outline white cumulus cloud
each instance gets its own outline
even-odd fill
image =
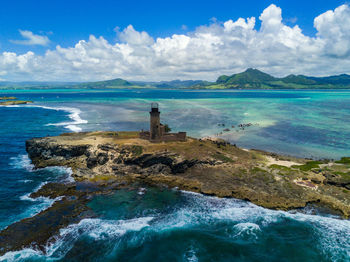
[[[11,40],[9,41],[15,44],[26,45],[38,45],[45,46],[49,44],[50,42],[49,38],[47,36],[41,35],[37,35],[30,31],[26,30],[19,30],[20,33],[24,40]]]
[[[122,31],[116,29],[118,41],[111,43],[104,38],[91,35],[88,40],[81,40],[72,47],[65,48],[58,46],[52,50],[47,50],[44,55],[38,55],[32,52],[21,54],[10,52],[3,52],[0,56],[0,72],[7,72],[1,77],[10,80],[35,80],[88,81],[108,79],[119,77],[132,80],[208,79],[215,80],[219,75],[236,73],[244,70],[249,67],[257,68],[277,76],[283,76],[289,74],[325,75],[345,73],[350,73],[350,9],[348,5],[343,5],[333,10],[325,12],[314,19],[314,26],[318,32],[314,37],[306,36],[298,25],[288,26],[283,22],[282,9],[274,5],[270,5],[260,14],[261,27],[257,29],[255,17],[243,18],[222,22],[214,21],[210,24],[197,27],[194,31],[183,34],[174,34],[170,36],[154,38],[144,31],[137,31],[131,24]],[[25,35],[20,33],[29,40],[21,40],[39,44],[47,43],[48,38],[44,36],[36,36],[30,32]]]

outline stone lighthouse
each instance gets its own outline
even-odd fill
[[[159,107],[158,103],[152,103],[151,105],[150,118],[150,131],[144,131],[142,130],[139,134],[140,138],[143,139],[149,140],[149,141],[154,143],[161,142],[182,141],[186,141],[186,132],[171,133],[167,132],[170,131],[168,126],[160,123],[160,114]]]
[[[158,103],[153,103],[151,104],[150,119],[150,139],[153,140],[160,140],[161,136],[161,132],[160,115]]]

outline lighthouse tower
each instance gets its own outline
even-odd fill
[[[153,140],[160,140],[161,136],[161,132],[160,115],[158,103],[153,103],[151,104],[150,119],[150,139]]]

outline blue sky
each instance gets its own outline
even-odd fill
[[[273,4],[282,11],[282,24],[291,28],[298,25],[305,37],[316,38],[318,30],[314,28],[314,18],[330,10],[334,10],[348,2],[335,0],[301,1],[280,0],[272,1],[263,0],[227,1],[222,0],[210,1],[186,1],[182,0],[172,1],[127,1],[85,0],[68,1],[46,0],[24,1],[2,1],[0,11],[0,54],[6,52],[12,52],[19,56],[32,51],[40,60],[48,50],[55,51],[57,45],[67,49],[72,48],[81,40],[89,41],[90,34],[97,38],[101,36],[112,46],[121,41],[117,28],[122,32],[128,25],[132,25],[135,32],[144,32],[155,41],[158,37],[163,39],[177,35],[194,35],[201,26],[208,27],[213,24],[221,25],[230,20],[235,21],[240,18],[245,18],[255,17],[254,30],[259,31],[261,24],[260,16],[264,10]],[[7,62],[7,67],[0,68],[0,79],[11,80],[22,80],[47,79],[44,75],[35,78],[29,71],[19,72],[24,69],[19,65],[9,67]],[[173,77],[182,78],[190,78],[202,76],[206,70],[216,70],[205,68],[199,69],[188,67],[186,72],[176,72]],[[241,61],[239,66],[224,65],[217,69],[217,74],[230,71],[234,72],[246,66],[254,66],[254,63],[248,65]],[[99,72],[101,78],[119,76],[132,78],[131,69],[124,71],[117,69],[104,75]],[[31,42],[26,42],[26,37],[20,34],[19,30],[26,30],[35,36],[40,36],[41,40],[35,39]],[[151,75],[147,76],[147,72],[138,72],[137,79],[157,80],[155,76]],[[280,70],[276,68],[270,70],[271,73],[280,74],[286,74],[291,70],[287,68]],[[62,74],[56,76],[54,80],[62,80],[61,77],[68,80],[75,80],[69,75]],[[76,80],[88,79],[78,68],[74,65],[79,74]],[[327,70],[323,74],[340,72],[341,70]],[[214,73],[204,77],[210,79],[214,78]],[[172,75],[165,75],[159,79],[172,77]],[[310,69],[308,73],[315,73],[315,69]],[[260,68],[262,63],[257,63],[256,67]],[[198,70],[198,74],[189,73]],[[13,67],[19,67],[18,71]],[[39,67],[35,72],[38,74]],[[175,61],[173,66],[177,66]],[[152,44],[149,40],[148,45]],[[121,67],[125,66],[122,62]],[[86,72],[86,76],[90,74]]]
[[[210,23],[212,18],[222,21],[244,17],[259,16],[262,11],[272,3],[282,8],[285,22],[293,26],[294,21],[298,24],[306,35],[314,35],[316,31],[313,26],[313,19],[318,15],[328,10],[333,9],[347,1],[340,0],[320,0],[316,1],[284,0],[277,1],[259,0],[216,0],[209,1],[205,0],[197,1],[184,0],[168,1],[146,1],[76,0],[36,0],[32,1],[24,0],[9,0],[1,2],[0,15],[0,51],[24,52],[28,50],[34,50],[41,53],[47,48],[16,45],[8,41],[12,39],[20,39],[19,29],[32,31],[37,34],[48,34],[51,40],[50,48],[59,43],[62,47],[68,47],[82,39],[88,39],[89,35],[102,36],[111,41],[115,40],[115,27],[124,28],[131,23],[136,30],[147,31],[152,37],[163,37],[177,33],[182,33],[193,30],[198,26]]]

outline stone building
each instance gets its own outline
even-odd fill
[[[161,124],[160,121],[160,114],[159,107],[158,103],[152,103],[151,105],[150,118],[150,131],[141,131],[140,134],[140,138],[150,140],[148,141],[155,142],[180,141],[186,141],[186,132],[170,133],[166,132],[166,130],[165,125]]]

